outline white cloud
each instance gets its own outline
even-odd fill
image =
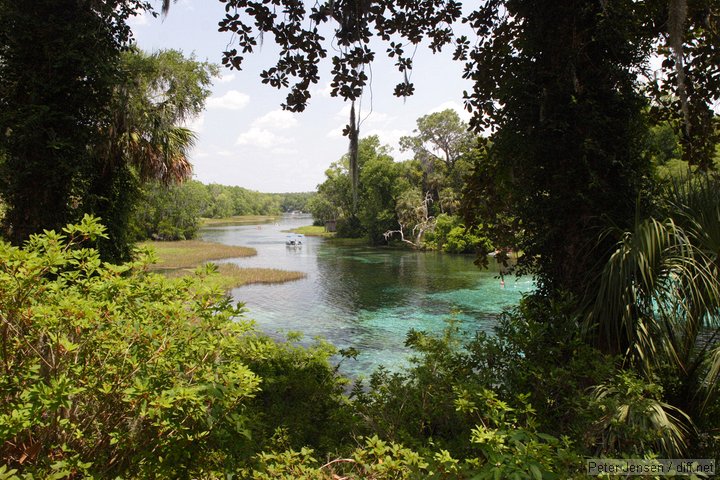
[[[428,114],[433,113],[439,112],[443,111],[447,109],[452,109],[456,111],[460,117],[464,122],[468,122],[471,118],[471,114],[465,110],[461,104],[455,101],[446,101],[428,112]]]
[[[216,152],[217,157],[218,156],[225,157],[231,157],[236,155],[235,153],[229,150],[220,150]]]
[[[394,119],[387,114],[382,112],[373,111],[368,114],[360,115],[361,127],[361,131],[363,127],[367,128],[374,127],[384,127]]]
[[[270,152],[283,155],[297,153],[294,151],[280,146],[293,142],[294,140],[285,135],[277,135],[277,131],[291,129],[297,125],[298,121],[292,112],[285,111],[277,109],[269,112],[262,116],[255,119],[251,124],[250,129],[240,134],[235,145],[246,145],[264,149],[272,149]]]
[[[206,158],[210,156],[210,154],[204,151],[199,151],[201,152],[193,153],[192,157],[195,158]]]
[[[266,148],[275,147],[281,144],[285,144],[289,142],[289,139],[279,136],[268,130],[256,127],[252,127],[247,131],[241,134],[236,141],[236,145],[243,145],[254,146],[260,148]]]
[[[279,147],[280,148],[275,148],[271,150],[271,153],[276,155],[283,156],[297,155],[298,154],[298,150],[293,148],[289,148]]]
[[[217,78],[217,83],[222,83],[220,84],[228,83],[232,82],[236,77],[236,75],[231,73],[232,74],[220,74]]]
[[[272,129],[286,129],[291,128],[297,125],[298,121],[292,112],[281,110],[273,110],[253,121],[252,126],[259,129],[269,128]]]
[[[407,130],[397,129],[372,129],[361,135],[363,137],[376,135],[379,137],[381,145],[388,145],[393,148],[393,150],[399,151],[399,141],[402,136],[412,135]]]
[[[349,102],[345,102],[343,107],[337,112],[335,116],[338,117],[345,119],[349,119],[349,117],[351,109],[351,103]],[[356,112],[357,114],[357,109]]]
[[[196,133],[203,131],[205,120],[205,114],[201,114],[188,121],[186,121],[184,126],[189,129]]]
[[[233,110],[241,110],[249,103],[250,97],[246,94],[233,89],[220,96],[214,96],[208,99],[206,104],[208,108],[213,108]]]
[[[360,137],[363,137],[377,134],[379,132],[394,131],[389,128],[396,118],[382,112],[374,111],[360,115]],[[349,122],[350,105],[348,105],[336,113],[337,122],[337,126],[325,135],[329,138],[336,138],[343,137],[342,132]]]
[[[175,3],[179,6],[183,7],[185,10],[189,11],[193,11],[195,10],[195,6],[193,5],[191,0],[176,0]]]
[[[331,82],[327,82],[324,87],[320,88],[316,88],[313,93],[325,98],[331,98],[331,93],[332,89]]]
[[[361,132],[364,126],[365,128],[376,127],[382,127],[386,126],[388,122],[393,121],[395,117],[392,117],[386,113],[374,110],[372,112],[368,109],[359,109],[356,104],[356,114],[357,118],[361,123]],[[335,115],[336,118],[345,122],[345,123],[349,123],[351,104],[347,102]]]
[[[345,125],[339,125],[339,126],[330,131],[326,134],[326,137],[331,138],[338,138],[343,137],[343,131],[345,127]]]

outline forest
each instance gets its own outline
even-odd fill
[[[174,2],[163,0],[158,12],[145,0],[0,0],[0,198],[3,205],[0,248],[0,479],[71,478],[422,479],[587,479],[589,460],[718,459],[720,455],[720,159],[720,75],[720,3],[716,0],[611,0],[598,2],[498,0],[463,5],[457,0],[343,0],[308,2],[289,0],[222,0],[227,14],[217,21],[229,40],[223,66],[241,71],[246,55],[277,55],[276,63],[261,73],[259,82],[288,92],[282,108],[301,113],[313,99],[309,89],[320,81],[322,59],[331,60],[332,95],[353,105],[347,124],[348,153],[329,167],[316,195],[292,198],[194,182],[188,154],[196,136],[184,122],[202,110],[218,67],[172,50],[148,53],[135,48],[128,20],[141,12],[172,15]],[[149,271],[152,254],[133,248],[139,236],[190,236],[173,225],[144,229],[137,216],[143,201],[160,210],[163,201],[185,202],[202,215],[269,211],[306,203],[318,220],[335,220],[341,232],[380,243],[390,240],[421,248],[477,252],[479,269],[493,248],[522,252],[515,271],[533,276],[536,289],[500,316],[494,332],[463,333],[451,317],[442,336],[411,330],[405,343],[413,358],[400,372],[381,368],[353,380],[340,375],[339,365],[357,355],[320,339],[274,338],[260,331],[240,305],[204,279],[215,274],[213,265],[198,268],[194,276],[174,279]],[[418,95],[411,77],[414,48],[450,49],[474,87],[465,93],[465,108],[473,115],[467,128],[448,110],[417,119],[417,130],[400,143],[411,159],[396,162],[376,137],[362,137],[353,107],[371,83],[367,71],[378,54],[394,59],[399,72],[396,96]],[[453,141],[432,144],[440,127]],[[454,34],[459,23],[473,30],[473,37]],[[659,61],[660,75],[648,75],[653,61]],[[263,42],[280,49],[259,52]]]
[[[189,180],[181,183],[166,185],[160,182],[148,182],[140,188],[137,204],[130,214],[129,229],[133,240],[138,241],[147,239],[162,240],[181,240],[195,238],[203,218],[222,219],[237,216],[263,215],[270,216],[297,211],[307,211],[309,199],[313,197],[313,192],[301,193],[280,193],[272,194],[257,192],[240,187],[215,184],[204,184],[195,180]]]

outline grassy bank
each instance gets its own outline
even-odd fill
[[[220,218],[201,218],[200,227],[215,226],[244,225],[251,224],[272,223],[277,221],[278,216],[259,215],[247,215],[245,216],[236,216]]]
[[[333,238],[336,234],[333,232],[327,232],[323,226],[308,225],[310,226],[306,226],[295,228],[288,231],[292,233],[302,234],[308,236],[314,236],[328,238]]]
[[[151,269],[162,272],[171,277],[178,277],[192,274],[195,268],[205,263],[217,260],[252,256],[256,254],[256,249],[238,246],[232,246],[197,240],[170,242],[159,242],[147,241],[137,245],[142,248],[147,247],[155,251],[158,261]],[[305,273],[273,269],[251,268],[241,268],[234,264],[219,264],[218,269],[218,274],[206,280],[226,290],[253,283],[279,283],[296,280],[305,277]]]
[[[230,258],[247,257],[256,255],[256,249],[238,246],[232,246],[198,240],[183,240],[166,242],[146,241],[137,245],[142,248],[147,247],[152,248],[158,256],[158,262],[155,266],[156,269],[168,270],[194,268],[204,263],[211,261]]]

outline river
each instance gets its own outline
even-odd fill
[[[312,223],[309,217],[284,216],[275,224],[225,226],[202,229],[201,239],[225,244],[249,246],[257,249],[257,256],[228,260],[242,267],[276,268],[304,272],[307,276],[302,280],[274,285],[250,285],[232,290],[233,297],[247,306],[247,318],[255,320],[261,329],[273,335],[283,335],[288,332],[301,332],[307,340],[321,336],[340,348],[354,347],[361,352],[356,360],[344,360],[341,371],[349,375],[368,374],[380,364],[394,368],[406,364],[410,350],[403,345],[409,329],[440,333],[446,325],[446,320],[454,317],[465,331],[481,330],[491,332],[499,313],[503,308],[517,303],[523,293],[533,288],[530,279],[505,278],[505,284],[501,285],[497,270],[484,271],[473,265],[473,256],[420,252],[395,249],[336,245],[317,237],[307,237],[301,249],[285,246],[286,230]]]

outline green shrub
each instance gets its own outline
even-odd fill
[[[424,238],[425,244],[428,248],[456,254],[468,253],[489,252],[494,248],[492,242],[487,238],[478,234],[478,230],[474,228],[468,229],[462,224],[460,217],[446,214],[441,214],[437,216],[433,230],[427,233]]]
[[[621,371],[607,383],[598,385],[593,389],[595,404],[598,410],[597,419],[593,432],[596,436],[597,453],[610,456],[620,453],[638,456],[654,452],[666,458],[680,458],[688,453],[688,446],[691,435],[695,433],[691,419],[679,409],[663,401],[663,390],[661,386],[640,377],[637,373],[630,371]]]
[[[251,421],[244,409],[258,391],[260,380],[243,362],[252,343],[248,323],[231,321],[239,312],[221,292],[208,290],[197,280],[172,281],[146,271],[143,261],[114,266],[100,261],[97,251],[82,247],[84,241],[102,237],[104,228],[87,215],[81,224],[67,227],[61,234],[53,232],[33,236],[23,249],[0,242],[0,456],[7,466],[38,477],[71,476],[185,478],[227,468],[247,441]]]
[[[488,252],[492,251],[493,247],[489,239],[474,234],[472,230],[466,229],[463,225],[452,228],[447,236],[447,241],[443,247],[443,251],[450,253],[467,253]]]
[[[251,428],[255,452],[266,449],[273,444],[297,450],[308,447],[323,454],[335,452],[339,446],[348,441],[352,419],[344,392],[348,381],[337,375],[337,368],[331,365],[330,359],[338,351],[331,345],[321,339],[308,346],[298,345],[301,335],[291,334],[289,340],[281,343],[268,338],[264,339],[263,355],[254,355],[246,359],[248,367],[262,378],[261,389],[248,408],[254,420]]]
[[[61,234],[50,232],[33,237],[23,249],[0,243],[0,452],[5,471],[15,470],[22,478],[79,476],[149,478],[178,478],[215,477],[242,469],[261,449],[281,443],[284,448],[301,448],[307,445],[324,452],[333,449],[347,438],[351,416],[343,392],[345,383],[329,360],[336,350],[323,341],[307,348],[297,345],[297,336],[281,344],[255,331],[250,323],[237,319],[241,312],[221,290],[213,290],[206,277],[214,272],[212,265],[198,270],[196,277],[173,280],[148,272],[146,258],[119,266],[101,262],[96,250],[82,246],[106,235],[96,219],[86,216],[81,224],[67,227]]]

